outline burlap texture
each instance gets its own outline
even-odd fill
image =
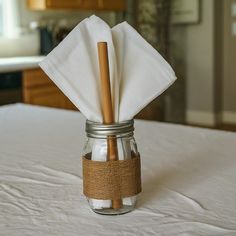
[[[134,156],[128,160],[106,161],[108,162],[94,161],[90,160],[90,155],[87,156],[83,158],[83,189],[84,195],[90,198],[106,200],[110,200],[119,199],[126,197],[130,197],[135,195],[141,192],[141,175],[140,156]]]

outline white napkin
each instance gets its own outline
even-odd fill
[[[150,45],[126,22],[117,25],[111,29],[104,21],[94,15],[80,22],[65,39],[40,63],[40,66],[61,90],[84,115],[89,120],[98,122],[102,122],[101,99],[101,95],[97,46],[97,42],[104,41],[108,43],[108,51],[110,75],[114,114],[116,122],[132,119],[137,113],[172,84],[176,78],[174,72],[170,66],[156,50]],[[107,143],[102,140],[97,140],[94,144],[92,154],[92,160],[106,161],[107,152]],[[118,140],[119,159],[130,158],[129,146],[124,148],[123,140]],[[105,208],[111,206],[111,200],[102,200],[90,199],[90,203],[97,209]],[[129,198],[123,198],[123,204],[130,205],[136,200],[134,196]]]
[[[108,44],[108,49],[110,77],[113,99],[113,104],[115,116],[115,121],[122,121],[131,119],[143,108],[172,84],[176,78],[174,72],[170,66],[156,50],[149,44],[126,22],[117,25],[111,29],[104,21],[95,16],[87,18],[77,25],[72,31],[39,65],[61,90],[84,115],[89,120],[102,122],[99,70],[97,46],[97,42],[105,40]]]

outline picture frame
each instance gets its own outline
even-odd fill
[[[200,0],[174,0],[172,1],[171,12],[171,23],[176,24],[195,24],[200,22]]]

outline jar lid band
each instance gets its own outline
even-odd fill
[[[88,137],[97,138],[107,138],[107,136],[124,137],[129,137],[133,136],[134,126],[134,121],[132,120],[125,121],[117,123],[109,124],[110,125],[94,122],[87,120],[86,123],[86,129],[87,135]]]

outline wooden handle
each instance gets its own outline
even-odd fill
[[[98,54],[100,73],[101,86],[102,94],[102,105],[103,123],[106,124],[110,124],[114,123],[114,116],[112,104],[111,88],[110,83],[109,69],[108,52],[107,43],[105,42],[98,42],[97,46],[98,48]],[[117,160],[118,158],[117,141],[115,137],[110,136],[108,139],[107,143],[108,147],[107,155],[108,161]],[[118,209],[122,207],[122,200],[120,199],[113,199],[112,202],[112,206],[114,209]]]
[[[104,124],[110,124],[114,122],[114,118],[112,104],[112,100],[110,83],[109,72],[108,54],[107,47],[107,43],[105,42],[100,42],[96,45],[98,45],[98,55],[99,59],[100,75],[101,84],[102,94],[102,104],[103,120]]]

